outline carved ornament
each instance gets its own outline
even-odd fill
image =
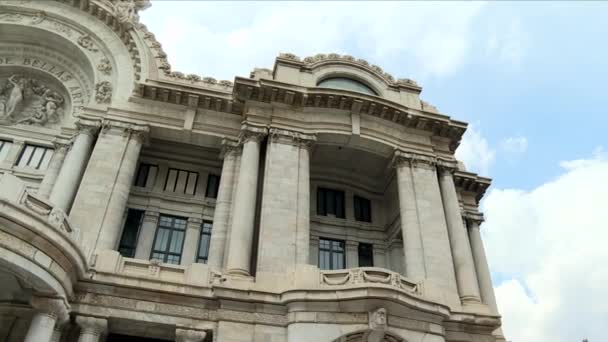
[[[98,50],[95,43],[92,38],[88,35],[83,35],[77,39],[77,43],[82,47],[89,51],[93,52],[97,52]]]
[[[271,128],[269,131],[269,135],[273,143],[284,143],[302,147],[307,149],[312,147],[312,146],[316,141],[316,135],[312,134],[307,134],[295,131],[288,130],[276,128]]]
[[[102,81],[102,82],[96,84],[95,89],[96,89],[95,98],[97,103],[108,103],[111,101],[112,93],[112,86],[110,82],[106,81]]]
[[[268,133],[268,128],[261,126],[257,126],[246,123],[244,123],[241,128],[241,132],[239,138],[239,143],[242,144],[250,140],[254,140],[260,142]]]
[[[399,150],[396,150],[393,158],[392,165],[397,168],[406,166],[407,167],[434,169],[437,163],[437,158],[433,156],[420,154],[412,152],[407,152]]]
[[[27,77],[23,75],[14,74],[6,79],[0,79],[0,124],[10,125],[15,124],[23,124],[43,126],[57,123],[63,118],[66,105],[66,101],[63,95],[62,95],[45,82],[33,77]]]
[[[102,57],[97,66],[97,70],[98,70],[104,74],[106,75],[110,75],[112,70],[112,66],[109,59],[105,57]]]
[[[61,324],[65,322],[69,319],[69,312],[70,308],[68,302],[63,298],[59,298],[43,297],[35,296],[31,298],[30,304],[37,310],[53,317]]]
[[[387,326],[387,310],[384,308],[380,308],[374,311],[370,312],[369,313],[369,328],[374,331],[378,330],[382,331],[386,330]]]

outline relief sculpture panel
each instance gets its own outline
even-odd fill
[[[64,115],[66,107],[66,99],[57,89],[46,82],[37,78],[19,74],[13,74],[7,77],[0,76],[0,124],[26,124],[43,126],[60,122]]]

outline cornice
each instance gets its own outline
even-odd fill
[[[454,172],[454,182],[456,187],[462,191],[472,192],[476,193],[476,200],[479,204],[479,202],[491,184],[491,179],[489,178],[478,176],[477,174],[459,170]]]
[[[390,121],[410,129],[425,131],[437,136],[451,139],[450,148],[453,152],[458,145],[467,127],[466,123],[452,119],[448,116],[406,107],[400,104],[381,98],[346,90],[339,90],[324,88],[308,88],[265,79],[259,80],[238,77],[235,79],[234,94],[235,102],[254,101],[268,103],[278,103],[290,106],[304,108],[302,107],[324,108],[348,111],[355,114],[366,114]]]

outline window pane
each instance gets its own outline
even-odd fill
[[[335,196],[336,200],[335,205],[335,213],[336,217],[341,218],[345,218],[344,203],[344,192],[340,191],[335,191]]]
[[[144,211],[132,209],[128,209],[127,217],[119,245],[119,251],[123,256],[128,257],[133,257],[136,247],[138,234],[143,216]]]
[[[46,149],[38,147],[35,147],[32,155],[28,164],[28,166],[38,169],[39,168]]]
[[[220,177],[216,175],[210,174],[209,173],[206,191],[206,197],[211,198],[217,198],[217,193],[218,193]]]
[[[150,165],[148,164],[141,163],[136,177],[135,180],[134,185],[140,187],[145,187],[146,185],[146,181],[148,176],[149,170]]]
[[[329,256],[331,254],[327,251],[320,251],[319,254],[319,268],[325,270],[326,270],[330,269],[329,260]]]
[[[326,194],[326,213],[336,215],[336,203],[335,192],[327,189]]]
[[[163,228],[159,227],[157,234],[156,241],[154,246],[154,250],[157,251],[165,251],[167,247],[167,242],[169,238],[169,236],[170,230]]]
[[[175,185],[177,178],[177,170],[173,169],[169,169],[164,189],[166,190],[164,191],[169,191],[174,192],[175,190]]]
[[[38,169],[42,170],[46,170],[49,164],[54,152],[52,149],[45,149],[45,153],[42,159],[38,168]]]
[[[158,167],[155,165],[151,165],[149,166],[148,175],[145,181],[144,187],[147,187],[154,186],[157,173],[158,173]]]
[[[193,172],[189,172],[188,177],[185,194],[194,195],[196,190],[197,181],[198,175],[198,173]]]
[[[373,266],[373,247],[371,244],[363,243],[359,243],[358,250],[359,262],[359,266],[362,267],[369,267]]]
[[[167,258],[166,263],[177,264],[179,264],[181,259],[181,257],[177,255],[167,255]]]
[[[325,190],[321,188],[317,188],[317,214],[320,215],[327,215],[327,213],[325,209],[326,207],[325,194]]]
[[[18,166],[20,167],[24,167],[28,165],[30,159],[34,151],[34,147],[32,146],[26,145],[24,149],[18,162]]]
[[[179,253],[181,254],[184,237],[184,232],[182,231],[178,231],[174,230],[172,233],[171,240],[169,248],[169,252],[174,253]]]
[[[0,162],[4,161],[10,150],[12,146],[12,144],[11,142],[5,141],[0,140]]]
[[[187,180],[188,178],[188,172],[186,171],[180,170],[178,173],[178,177],[175,192],[181,193],[185,193]]]

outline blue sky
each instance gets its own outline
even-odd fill
[[[320,53],[336,52],[366,59],[398,77],[414,78],[423,88],[422,98],[435,105],[444,113],[471,124],[457,153],[470,170],[493,178],[493,185],[482,205],[487,220],[482,229],[507,337],[516,342],[605,340],[604,326],[608,319],[608,304],[599,303],[597,298],[608,298],[608,249],[604,246],[608,236],[608,212],[604,204],[608,195],[607,126],[608,90],[608,2],[469,2],[463,3],[381,2],[270,2],[254,3],[153,1],[153,6],[142,14],[142,20],[163,44],[174,70],[225,79],[248,75],[254,67],[271,67],[278,52],[291,52],[303,57]]]

